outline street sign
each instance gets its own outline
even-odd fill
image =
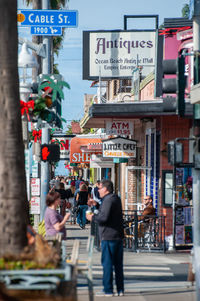
[[[78,13],[77,11],[63,10],[33,10],[19,9],[17,15],[17,17],[18,25],[27,27],[32,26],[40,26],[44,27],[48,26],[48,27],[52,26],[65,27],[77,27],[77,21]]]
[[[45,26],[47,27],[35,26],[31,26],[31,33],[32,35],[51,36],[58,36],[62,35],[62,28],[60,27],[54,27],[50,26],[50,27]]]

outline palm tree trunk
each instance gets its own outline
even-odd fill
[[[18,52],[17,17],[17,1],[9,0],[0,0],[0,9],[1,13],[0,24],[0,75],[0,127],[1,131],[0,140],[0,256],[6,253],[19,253],[26,244],[26,227],[28,219],[27,208],[28,203],[26,193],[25,171],[24,164],[24,150],[22,138],[22,132],[20,108],[19,97],[18,68],[17,64]]]

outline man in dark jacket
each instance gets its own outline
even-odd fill
[[[121,199],[115,194],[113,194],[113,183],[109,180],[106,179],[101,181],[99,188],[99,194],[102,199],[102,204],[97,215],[91,215],[87,214],[87,219],[93,222],[98,223],[99,227],[99,231],[101,242],[102,255],[103,277],[103,283],[104,291],[96,295],[98,296],[113,296],[113,266],[115,271],[115,279],[117,290],[117,295],[123,296],[124,292],[123,262],[123,223],[122,212]]]

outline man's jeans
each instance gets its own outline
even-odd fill
[[[102,252],[102,256],[101,260],[103,268],[103,280],[104,292],[107,293],[113,293],[113,268],[114,266],[115,274],[115,280],[118,294],[120,292],[124,292],[124,287],[123,266],[123,244],[122,240],[102,240],[101,244]]]

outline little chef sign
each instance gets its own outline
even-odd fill
[[[130,158],[128,157],[136,158],[136,141],[119,137],[121,138],[115,138],[103,141],[103,157],[105,157]]]
[[[112,121],[107,121],[106,124],[106,134],[111,135],[133,135],[133,123],[132,121],[118,120],[114,120]]]

